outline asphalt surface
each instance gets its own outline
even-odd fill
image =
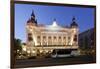
[[[67,65],[80,64],[85,64],[92,63],[96,63],[96,58],[91,56],[80,56],[76,57],[71,57],[57,58],[48,58],[34,59],[28,59],[20,60],[16,60],[15,66],[13,67],[18,68],[34,67],[38,67],[45,66],[50,66],[63,65]]]

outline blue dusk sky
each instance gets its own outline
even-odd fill
[[[26,23],[29,18],[30,18],[32,11],[33,9],[38,23],[39,24],[51,25],[54,19],[56,19],[58,25],[65,26],[70,26],[70,25],[72,21],[73,16],[75,16],[77,24],[78,24],[79,28],[80,31],[78,32],[82,32],[86,30],[94,27],[94,10],[95,10],[94,8],[90,8],[76,7],[59,6],[54,6],[40,5],[23,4],[15,4],[15,38],[18,38],[22,40],[22,42],[25,42],[26,40]]]

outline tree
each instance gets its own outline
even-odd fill
[[[22,45],[21,47],[22,44],[20,39],[14,39],[14,50],[17,51],[17,50],[21,51],[22,49]]]

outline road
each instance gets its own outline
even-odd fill
[[[66,65],[79,64],[91,63],[95,63],[96,62],[94,57],[88,56],[80,56],[76,57],[71,57],[57,58],[49,58],[35,59],[30,59],[20,60],[16,60],[15,68],[19,68],[30,67],[36,67],[45,66],[49,66],[62,65]]]

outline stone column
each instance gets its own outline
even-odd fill
[[[58,46],[58,33],[56,38],[57,38],[56,46],[57,44]]]
[[[48,47],[48,33],[46,36],[47,44]]]
[[[42,47],[43,36],[41,34],[41,45]]]
[[[61,38],[62,42],[61,40],[62,43],[60,44],[63,45],[63,34]]]
[[[51,35],[51,41],[52,39],[51,45],[53,45],[53,35]]]

